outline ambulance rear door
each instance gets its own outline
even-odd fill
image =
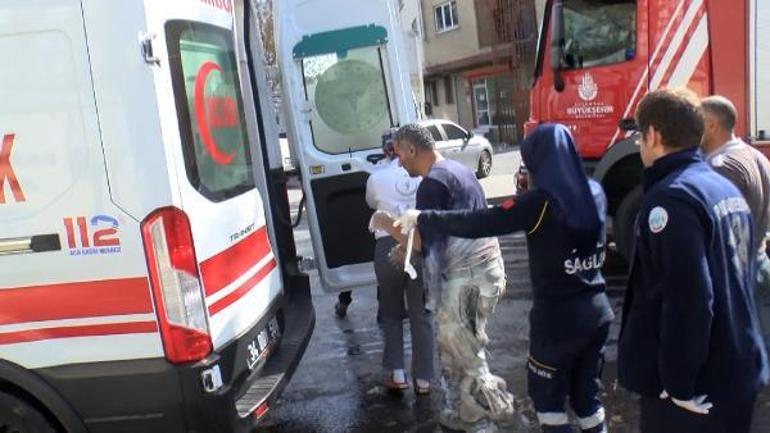
[[[415,120],[409,73],[409,61],[404,45],[405,33],[399,23],[397,5],[392,1],[365,2],[354,0],[284,0],[275,3],[279,57],[289,140],[298,161],[306,202],[309,225],[317,265],[324,290],[331,292],[374,284],[373,259],[374,239],[367,227],[371,212],[365,201],[365,186],[370,172],[382,168],[381,136],[385,129]]]
[[[154,76],[163,136],[171,172],[177,177],[180,201],[177,206],[188,217],[205,298],[210,332],[215,350],[244,334],[269,312],[273,311],[282,287],[280,272],[270,241],[263,200],[255,184],[254,172],[259,169],[252,161],[250,140],[258,140],[257,134],[248,127],[234,33],[233,9],[229,1],[161,0],[145,2],[151,50],[144,53],[155,63]]]

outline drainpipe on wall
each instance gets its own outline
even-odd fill
[[[458,91],[458,82],[456,74],[451,74],[450,76],[452,84],[453,98],[455,103],[455,107],[457,123],[461,125],[460,105],[460,101]]]

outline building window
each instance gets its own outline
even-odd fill
[[[435,80],[428,82],[428,95],[429,101],[434,107],[439,105],[439,101],[438,90],[437,82]]]
[[[436,32],[439,33],[448,31],[459,27],[459,21],[457,11],[457,5],[455,0],[442,3],[434,7],[436,24]]]
[[[454,85],[452,76],[445,76],[444,79],[445,96],[447,104],[455,104],[454,97]]]

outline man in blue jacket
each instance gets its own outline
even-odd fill
[[[661,90],[650,93],[640,102],[636,116],[641,135],[640,150],[644,167],[644,194],[638,219],[636,245],[623,313],[623,324],[619,346],[619,380],[624,387],[641,395],[641,432],[646,433],[672,433],[749,432],[753,408],[758,391],[768,378],[767,360],[759,330],[752,292],[754,273],[753,231],[749,207],[736,187],[705,164],[697,150],[704,127],[697,100],[690,92]]]

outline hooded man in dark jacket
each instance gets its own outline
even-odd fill
[[[749,431],[754,403],[759,389],[768,379],[767,361],[758,325],[752,292],[755,267],[751,216],[748,205],[736,187],[709,167],[700,156],[697,149],[704,128],[696,97],[687,91],[660,90],[650,93],[640,102],[636,116],[641,135],[640,149],[644,167],[644,194],[638,218],[636,244],[624,308],[618,363],[620,384],[641,396],[641,432],[646,433],[740,433]]]
[[[528,388],[544,433],[563,433],[572,432],[565,406],[568,395],[582,431],[586,433],[605,432],[605,412],[598,397],[604,349],[613,315],[605,290],[605,282],[600,271],[604,261],[604,226],[606,211],[606,200],[599,184],[587,178],[568,129],[561,125],[542,125],[535,129],[522,144],[522,156],[532,179],[533,189],[498,207],[463,211],[408,211],[397,221],[405,230],[417,226],[420,231],[429,230],[464,238],[480,238],[518,232],[527,234],[534,302],[530,315],[530,352],[528,362]]]

